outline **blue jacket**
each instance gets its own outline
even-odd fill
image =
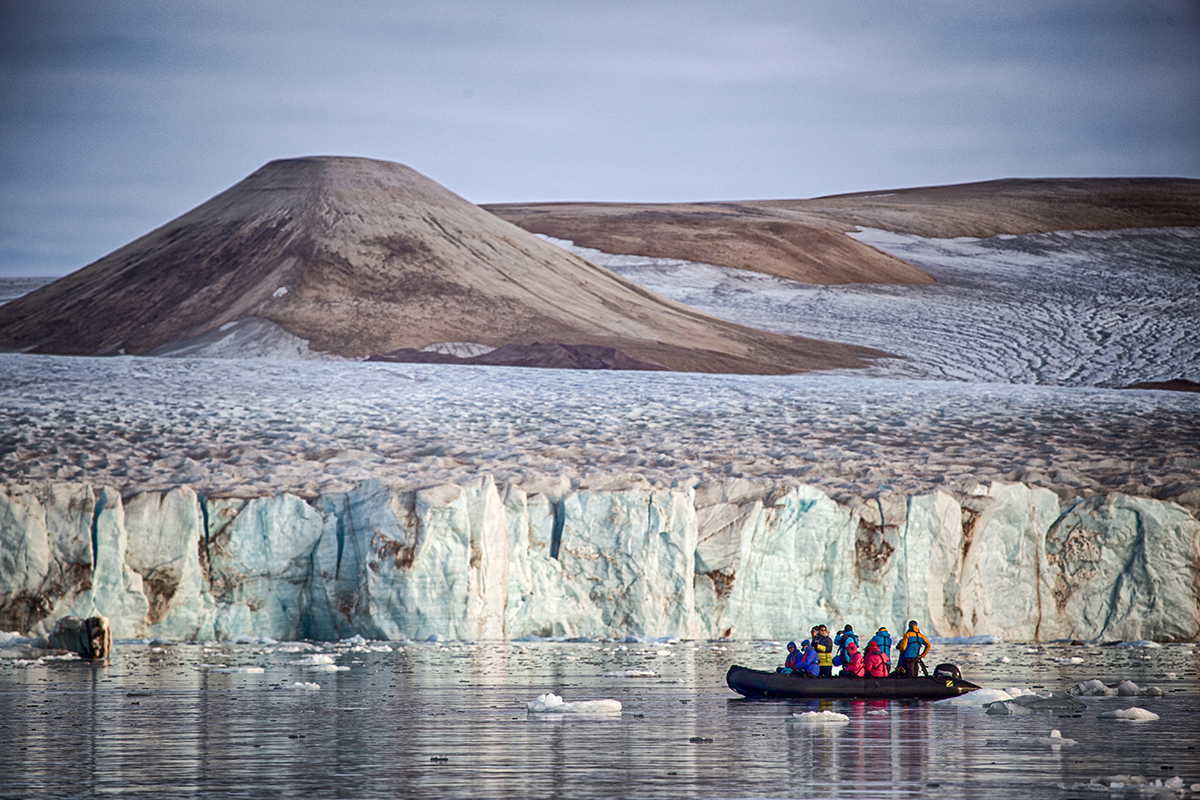
[[[890,633],[885,629],[880,629],[872,638],[870,641],[874,641],[877,645],[880,651],[884,656],[886,660],[890,662],[891,638]]]
[[[853,641],[857,649],[861,649],[858,636],[852,631],[842,631],[836,634],[834,638],[834,645],[838,648],[837,655],[841,663],[845,664],[849,662],[846,655],[846,649],[849,642]]]
[[[924,656],[928,651],[930,644],[928,640],[916,627],[912,627],[904,635],[897,647],[901,649],[902,656],[907,659],[911,659]],[[925,647],[922,651],[922,643]]]
[[[785,661],[784,667],[795,670],[800,668],[800,662],[802,657],[802,653],[799,649],[790,649],[795,647],[795,642],[789,642],[788,645],[789,648],[787,657]]]
[[[805,648],[803,655],[798,666],[798,671],[805,672],[811,676],[819,676],[820,670],[817,649],[810,643]]]

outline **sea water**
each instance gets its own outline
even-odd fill
[[[71,658],[0,658],[0,798],[148,797],[557,797],[954,797],[959,798],[1200,796],[1200,655],[1192,645],[939,644],[929,662],[957,661],[966,678],[989,688],[1048,692],[1093,679],[1161,688],[1162,697],[1083,697],[1086,709],[1006,716],[986,714],[979,705],[894,701],[812,702],[745,700],[724,685],[729,664],[771,669],[784,659],[783,642],[685,641],[367,642],[357,639],[339,643],[119,643],[110,661],[93,663]],[[566,702],[616,700],[621,711],[592,714],[531,713],[527,704],[551,691]],[[1101,717],[1100,713],[1141,707],[1158,718],[1140,723]]]

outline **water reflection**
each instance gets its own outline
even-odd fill
[[[326,648],[347,671],[313,672],[282,647],[123,647],[109,665],[59,661],[28,666],[0,665],[0,797],[188,796],[441,797],[671,797],[699,793],[728,796],[946,796],[1010,798],[1016,786],[1047,793],[1117,773],[1200,780],[1194,743],[1199,733],[1195,651],[1165,648],[1151,659],[1114,651],[1098,654],[1074,675],[1050,658],[1005,645],[1014,662],[994,668],[996,682],[1065,688],[1073,679],[1132,677],[1143,682],[1168,670],[1178,673],[1164,698],[1136,698],[1136,704],[1161,714],[1159,721],[1138,727],[1097,720],[1098,710],[1135,704],[1089,699],[1088,714],[991,718],[980,711],[926,703],[746,701],[731,694],[722,679],[729,662],[764,658],[760,648],[745,644],[714,652],[702,643],[624,646],[613,643],[477,645],[412,644],[391,652],[357,652],[353,647]],[[525,714],[525,703],[549,690],[570,700],[613,698],[625,705],[621,715],[587,719]],[[1018,746],[1053,729],[1080,743],[1072,747]],[[846,715],[842,723],[813,723],[793,715],[824,711]],[[216,672],[203,664],[262,667],[263,674]],[[649,668],[654,678],[604,677],[608,671]],[[317,691],[278,687],[317,681]]]

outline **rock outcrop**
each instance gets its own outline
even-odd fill
[[[1112,639],[1196,640],[1200,635],[1200,522],[1176,504],[1116,494],[1077,500],[1063,509],[1054,493],[1020,484],[992,484],[965,498],[941,492],[841,505],[810,486],[781,487],[766,495],[737,481],[680,489],[528,493],[485,476],[467,483],[398,492],[376,480],[308,502],[287,494],[246,500],[201,498],[186,487],[122,498],[110,489],[61,485],[0,487],[0,629],[42,634],[61,616],[108,616],[115,637],[225,638],[247,635],[279,639],[410,638],[510,639],[533,636],[789,637],[805,624],[851,622],[860,631],[917,617],[927,632],[942,636],[997,635],[1011,640]]]

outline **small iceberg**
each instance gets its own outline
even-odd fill
[[[1080,711],[1086,708],[1085,704],[1064,692],[1052,692],[1048,695],[1029,694],[990,703],[986,705],[986,713],[990,715],[1024,715],[1042,712],[1067,711]]]
[[[334,656],[326,654],[316,654],[288,662],[291,666],[313,666],[334,664],[335,660]]]
[[[289,685],[284,684],[275,688],[279,690],[296,691],[315,691],[321,688],[319,684],[312,682],[295,682]]]
[[[242,674],[261,674],[265,672],[265,668],[252,666],[245,666],[241,667],[211,667],[208,672],[219,673]]]
[[[1147,687],[1143,689],[1131,681],[1125,680],[1115,684],[1106,684],[1097,679],[1076,683],[1068,692],[1074,696],[1115,697],[1160,697],[1164,695],[1163,691],[1157,687]]]
[[[552,693],[547,693],[538,696],[535,700],[528,703],[526,707],[528,713],[567,714],[620,714],[622,709],[620,701],[609,699],[569,702],[565,701],[559,696]]]
[[[992,746],[1004,746],[1024,748],[1039,748],[1048,746],[1052,749],[1057,750],[1065,746],[1071,746],[1077,744],[1076,740],[1062,737],[1061,732],[1057,729],[1052,729],[1046,737],[1033,736],[1027,737],[1011,737],[1001,740],[988,740],[987,745]]]
[[[973,706],[982,707],[997,702],[1007,701],[1017,697],[1033,693],[1029,691],[1016,688],[1005,689],[988,689],[984,688],[972,691],[959,696],[936,701],[936,705],[965,706]]]
[[[1132,707],[1126,709],[1103,712],[1097,716],[1101,719],[1113,719],[1132,722],[1144,722],[1158,720],[1160,716],[1145,709],[1137,707]]]
[[[849,722],[849,718],[846,714],[824,710],[826,711],[815,711],[796,713],[791,714],[791,719],[808,724],[844,724]]]
[[[625,678],[649,678],[658,677],[654,671],[650,670],[645,670],[632,669],[628,670],[617,670],[604,673],[602,677]]]

